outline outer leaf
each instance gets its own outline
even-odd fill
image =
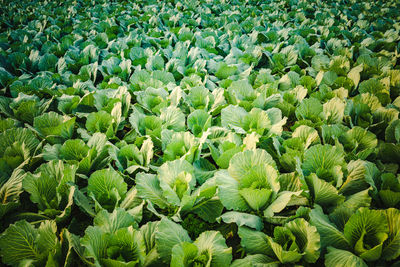
[[[241,246],[244,247],[245,251],[250,254],[261,254],[265,255],[274,256],[273,250],[272,249],[268,241],[268,236],[262,232],[260,231],[255,231],[249,228],[245,227],[239,227],[238,234],[241,239]]]
[[[61,159],[68,160],[75,160],[80,161],[86,157],[88,156],[89,148],[81,139],[72,139],[64,142],[64,143],[59,150],[59,155]]]
[[[364,81],[360,83],[359,88],[359,92],[362,93],[368,93],[366,92],[373,94],[378,97],[379,101],[384,105],[386,105],[391,102],[389,89],[384,87],[380,81],[375,78],[371,78],[369,79]]]
[[[95,261],[96,266],[100,266],[99,261],[100,263],[100,259],[107,257],[107,247],[109,243],[109,239],[108,237],[99,227],[89,226],[85,231],[85,236],[80,240],[83,247],[84,245],[85,249],[85,256],[89,258],[93,258]]]
[[[161,109],[161,113],[160,118],[162,120],[163,124],[163,128],[166,129],[177,131],[177,132],[186,130],[185,129],[185,116],[180,109],[175,107],[169,106],[170,107]]]
[[[285,227],[289,229],[296,238],[296,242],[301,252],[305,253],[303,257],[306,262],[313,263],[317,261],[319,257],[320,251],[319,253],[320,245],[320,236],[318,232],[316,227],[311,225],[306,221],[302,218],[298,218],[286,224]]]
[[[24,143],[31,153],[32,154],[38,146],[39,145],[39,141],[35,136],[31,130],[24,128],[11,128],[13,129],[8,129],[0,134],[0,156],[3,156],[4,153],[7,148],[8,147],[15,143],[15,142]]]
[[[351,158],[355,157],[359,159],[366,159],[374,150],[378,143],[376,136],[372,133],[360,127],[356,126],[348,131],[346,133],[339,137],[340,142],[344,145],[344,149],[354,155],[350,155]]]
[[[364,208],[360,208],[355,214],[351,216],[344,229],[344,234],[351,245],[355,247],[355,252],[362,258],[368,261],[373,261],[379,259],[381,255],[383,243],[388,237],[388,224],[385,215],[381,211],[371,210]]]
[[[38,260],[40,256],[39,248],[35,242],[38,235],[33,226],[24,220],[23,221],[19,221],[12,225],[8,227],[6,231],[0,236],[0,246],[2,259],[4,263],[12,265],[18,265],[18,263],[24,259]]]
[[[171,259],[171,251],[174,246],[182,242],[192,242],[186,230],[180,225],[173,222],[166,218],[163,218],[157,226],[157,232],[155,233],[156,247],[159,254],[161,258],[165,263],[169,263]]]
[[[229,105],[229,106],[221,110],[221,123],[222,127],[227,127],[232,128],[240,132],[241,133],[245,133],[244,129],[243,131],[245,117],[247,116],[247,113],[245,109],[241,107],[237,106]]]
[[[323,107],[319,100],[315,98],[310,98],[302,101],[300,105],[297,108],[295,112],[298,119],[305,119],[310,120],[314,122],[320,121],[320,117],[323,111]]]
[[[355,161],[350,161],[347,166],[348,172],[347,179],[340,188],[339,192],[347,195],[356,193],[360,191],[360,189],[365,189],[370,187],[374,188],[375,193],[377,189],[375,185],[375,180],[377,180],[380,173],[377,167],[373,163],[361,160],[357,160]]]
[[[367,189],[354,194],[347,197],[346,201],[334,209],[334,211],[329,214],[329,219],[337,225],[339,229],[343,229],[345,224],[354,213],[361,207],[369,207],[371,202],[371,198],[368,193],[371,189]]]
[[[212,117],[206,111],[202,110],[196,110],[190,114],[187,118],[187,121],[188,127],[192,132],[194,135],[199,137],[204,132],[210,127],[211,127],[211,121]]]
[[[237,72],[237,67],[235,66],[228,66],[226,63],[222,62],[221,63],[217,71],[214,75],[220,79],[225,79],[234,74]]]
[[[49,112],[34,118],[33,126],[40,134],[48,139],[52,143],[59,143],[61,138],[61,140],[70,139],[72,136],[76,117],[70,118],[67,116],[63,116],[58,114],[54,112]]]
[[[293,196],[298,196],[300,195],[302,191],[294,192],[287,191],[283,191],[278,194],[276,199],[269,205],[267,209],[264,210],[264,216],[268,218],[272,218],[274,215],[274,213],[278,213],[282,211],[288,204]]]
[[[281,264],[280,263],[279,261],[262,254],[257,254],[255,255],[249,255],[241,259],[236,260],[232,263],[231,267],[251,267],[255,266],[272,267],[277,267]]]
[[[39,251],[43,252],[46,251],[50,251],[50,253],[54,253],[57,245],[58,245],[58,240],[56,235],[57,231],[57,226],[55,222],[56,221],[45,221],[43,222],[42,222],[37,230],[38,235],[36,240],[35,241],[37,244]]]
[[[301,125],[295,129],[292,134],[292,138],[300,137],[303,142],[303,145],[306,150],[310,145],[318,143],[320,143],[320,139],[318,133],[318,131],[311,127],[305,125]]]
[[[111,137],[113,134],[113,125],[112,127],[113,122],[113,118],[110,114],[103,110],[94,113],[90,113],[88,117],[87,116],[86,126],[87,130],[93,133],[98,132],[104,133],[108,136],[106,137]]]
[[[314,199],[314,203],[315,203],[324,207],[333,206],[337,205],[339,203],[344,201],[345,197],[338,194],[338,192],[336,188],[329,183],[323,180],[318,178],[317,174],[311,173],[306,179],[309,188],[313,195]]]
[[[30,193],[30,197],[31,201],[38,204],[39,209],[43,210],[52,208],[54,209],[58,209],[62,198],[66,198],[69,193],[69,187],[66,183],[75,181],[75,173],[78,166],[63,164],[63,161],[50,161],[50,162],[43,164],[37,169],[38,173],[36,174],[28,174],[23,182],[23,186],[26,191]]]
[[[324,249],[329,246],[334,246],[332,247],[348,250],[351,248],[343,233],[339,231],[335,225],[329,221],[329,218],[325,215],[320,207],[316,206],[309,214],[310,218],[310,222],[316,227],[320,235],[321,241],[321,247]]]
[[[170,266],[173,267],[190,267],[198,254],[198,250],[197,246],[191,243],[187,242],[181,242],[183,243],[176,244],[172,249],[172,253]]]
[[[142,173],[138,173],[136,176],[136,187],[138,191],[138,196],[145,200],[149,200],[150,201],[154,204],[161,208],[164,208],[170,205],[163,195],[162,196],[162,191],[160,185],[159,186],[159,181],[155,175]]]
[[[341,167],[345,164],[343,151],[338,147],[334,147],[330,145],[316,145],[309,148],[304,154],[304,161],[302,167],[303,171],[305,175],[309,175],[311,173],[315,173],[321,178],[328,181],[335,180],[336,186],[340,186],[342,183],[342,178]]]
[[[105,232],[110,233],[114,233],[118,230],[122,228],[125,228],[136,224],[134,217],[129,214],[128,212],[121,208],[117,208],[111,213],[109,213],[105,210],[100,211],[96,216],[94,219],[94,225],[98,226],[100,228]]]
[[[201,110],[206,109],[210,100],[209,91],[208,89],[202,86],[191,87],[188,95],[188,99],[192,107],[197,110]]]
[[[398,119],[393,121],[392,121],[386,129],[385,132],[385,138],[386,142],[395,143],[400,143],[400,120]]]
[[[228,224],[231,223],[236,223],[238,227],[242,226],[246,226],[258,230],[256,231],[261,231],[264,226],[261,218],[255,215],[239,212],[231,211],[223,214],[217,219],[218,221],[222,220],[224,222]]]
[[[201,233],[194,243],[197,247],[199,251],[198,251],[200,255],[208,255],[210,259],[210,266],[217,266],[226,267],[230,266],[232,259],[232,248],[228,248],[225,242],[225,240],[221,233],[217,231],[206,231]]]
[[[93,172],[88,181],[88,192],[91,192],[99,203],[107,207],[115,205],[119,199],[123,198],[127,191],[127,185],[122,177],[115,171],[111,169],[104,169]]]
[[[196,182],[195,178],[193,174],[193,166],[185,160],[178,160],[173,161],[169,161],[165,163],[159,168],[158,173],[159,178],[160,182],[160,186],[163,190],[163,194],[168,201],[172,204],[176,205],[180,205],[180,201],[184,195],[188,195],[193,188]]]
[[[205,200],[204,200],[198,203],[194,206],[193,212],[199,216],[201,218],[206,221],[211,223],[215,221],[217,217],[221,214],[224,207],[221,203],[221,202],[217,197],[209,199]]]
[[[355,86],[356,89],[358,85],[360,80],[360,72],[362,72],[363,68],[363,64],[360,64],[360,65],[353,67],[347,75],[347,77],[351,79],[353,82]]]
[[[334,248],[332,247],[328,247],[328,252],[325,256],[325,266],[330,267],[367,267],[368,265],[360,258],[348,251],[343,250]]]
[[[345,107],[345,102],[343,101],[339,98],[335,97],[330,100],[323,105],[323,107],[324,119],[330,124],[341,123],[343,119],[344,115]]]
[[[12,174],[10,178],[1,186],[0,191],[0,219],[8,212],[15,208],[19,205],[19,195],[23,192],[22,187],[22,182],[26,175],[22,169],[15,169]]]
[[[159,222],[159,221],[155,222],[149,222],[140,228],[140,232],[143,238],[143,242],[145,246],[145,251],[146,255],[148,255],[146,258],[146,262],[150,262],[155,259],[158,260],[159,256],[155,246],[156,244],[155,238],[155,234],[157,230],[157,226]]]
[[[284,250],[281,245],[273,240],[272,238],[268,237],[269,242],[272,249],[275,255],[279,260],[281,263],[285,264],[298,262],[302,257],[302,256],[301,252],[297,251],[297,249],[293,250]]]
[[[400,212],[398,209],[390,208],[385,211],[386,218],[387,218],[389,234],[389,238],[388,239],[385,243],[382,254],[382,258],[386,260],[393,260],[400,256]]]
[[[229,175],[228,171],[224,170],[220,170],[214,174],[219,188],[218,195],[222,203],[228,210],[249,211],[250,209],[246,202],[242,197],[239,192],[239,185],[238,181],[233,178]]]
[[[108,266],[136,266],[144,263],[145,257],[145,248],[142,237],[140,232],[136,230],[131,226],[119,229],[115,233],[110,239],[109,246],[107,250],[108,254],[107,258],[101,260],[102,264]]]

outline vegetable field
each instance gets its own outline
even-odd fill
[[[396,0],[377,1],[355,0],[287,0],[245,1],[233,0],[139,1],[71,0],[60,1],[40,0],[3,0],[0,8],[0,259],[5,266],[127,266],[220,267],[303,266],[400,266],[400,2]]]

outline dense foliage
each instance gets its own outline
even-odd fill
[[[238,266],[400,266],[400,2],[395,0],[379,1],[338,0],[216,1],[106,1],[90,0],[43,1],[1,1],[0,14],[0,254],[3,264],[14,266]]]

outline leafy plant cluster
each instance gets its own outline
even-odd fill
[[[0,256],[4,264],[14,266],[291,266],[400,266],[400,17],[398,1],[315,0],[227,1],[102,1],[98,0],[30,1],[4,1],[0,9],[0,231]]]

